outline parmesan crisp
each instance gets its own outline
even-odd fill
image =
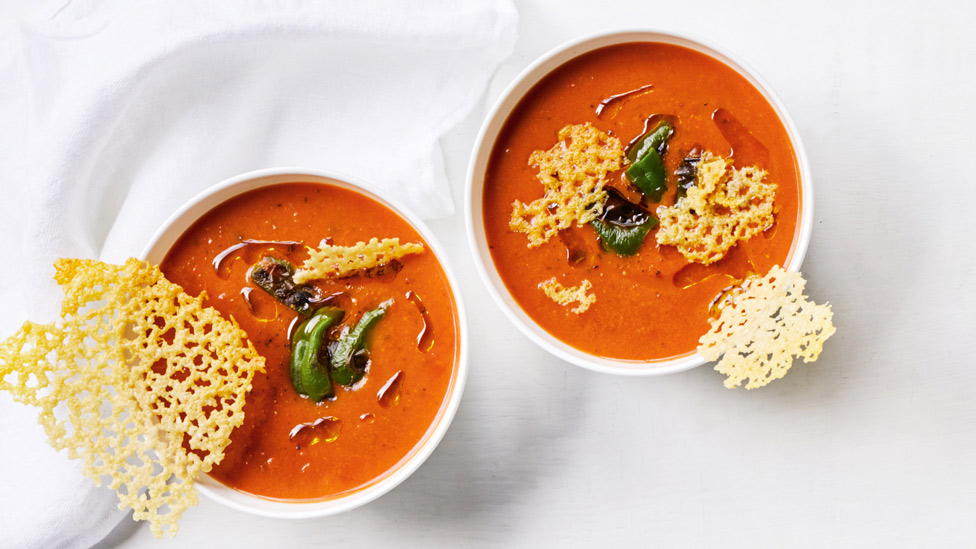
[[[822,350],[823,343],[836,331],[832,321],[832,312],[829,305],[818,305],[810,301],[802,294],[806,282],[799,273],[786,271],[775,265],[765,277],[749,277],[738,291],[733,292],[722,307],[719,318],[710,320],[711,330],[700,338],[698,352],[711,362],[724,355],[714,369],[728,376],[724,383],[727,388],[736,388],[747,378],[746,390],[761,387],[784,376],[791,367],[794,357],[802,357],[805,363],[815,361]]]
[[[695,186],[689,188],[685,197],[680,199],[674,206],[659,206],[656,212],[661,222],[656,236],[658,244],[675,246],[686,259],[708,265],[719,260],[740,241],[746,240],[770,227],[774,221],[774,201],[777,185],[763,182],[766,172],[753,166],[737,170],[731,167],[731,160],[705,152],[698,166]]]
[[[580,226],[590,222],[601,214],[607,197],[604,187],[608,173],[620,169],[625,154],[618,139],[604,133],[587,123],[580,125],[567,125],[558,132],[559,142],[546,151],[534,151],[529,158],[529,164],[538,168],[537,178],[544,186],[544,196],[527,205],[518,200],[513,203],[513,210],[509,225],[511,230],[524,233],[528,236],[530,248],[539,246],[547,241],[560,230],[570,227],[574,221]]]
[[[381,240],[374,237],[368,242],[359,242],[352,246],[337,246],[328,244],[323,240],[318,249],[309,249],[310,256],[294,274],[294,282],[301,283],[316,279],[339,278],[353,275],[368,269],[384,265],[410,254],[419,254],[425,250],[422,243],[406,243],[401,245],[398,238],[388,238]]]
[[[10,392],[17,401],[40,408],[39,420],[55,450],[67,450],[68,458],[83,460],[83,472],[99,486],[104,475],[118,495],[121,508],[131,507],[134,520],[149,520],[154,536],[175,535],[182,512],[199,501],[192,482],[222,460],[233,429],[242,424],[244,402],[255,372],[264,370],[264,362],[235,322],[202,305],[205,295],[195,298],[165,279],[158,268],[132,258],[121,267],[90,260],[62,259],[55,263],[57,281],[65,289],[61,321],[50,326],[28,322],[15,334],[0,344],[0,389]]]
[[[596,300],[596,296],[586,292],[593,287],[589,280],[585,280],[578,286],[565,287],[553,278],[543,282],[539,286],[545,294],[558,304],[565,306],[575,302],[579,304],[570,311],[578,315],[586,311]]]

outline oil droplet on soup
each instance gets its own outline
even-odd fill
[[[338,438],[341,430],[342,423],[338,418],[331,416],[326,416],[309,423],[303,423],[295,426],[289,435],[290,441],[294,443],[297,449],[310,447],[320,442],[333,442]]]
[[[769,150],[752,133],[749,129],[736,118],[726,108],[719,108],[712,113],[712,120],[732,149],[731,155],[736,166],[740,168],[748,166],[757,166],[765,169],[769,164]]]
[[[411,290],[406,293],[406,298],[414,304],[421,316],[422,324],[421,330],[418,334],[416,341],[418,350],[424,352],[428,352],[433,348],[434,342],[434,335],[432,322],[427,309],[420,297],[416,293]]]
[[[211,262],[215,273],[224,280],[230,276],[230,265],[235,259],[239,259],[247,263],[253,263],[253,258],[249,259],[246,257],[244,252],[246,248],[252,253],[249,255],[258,255],[254,253],[259,245],[266,251],[275,247],[282,246],[288,251],[292,251],[295,246],[299,246],[303,243],[295,241],[259,240],[255,239],[243,239],[238,243],[224,249],[213,258]],[[226,268],[222,268],[226,262]]]
[[[714,277],[727,277],[732,281],[743,280],[752,274],[757,274],[757,270],[746,250],[740,246],[734,246],[727,253],[725,257],[712,265],[708,266],[697,263],[690,263],[678,270],[673,277],[673,283],[677,288],[685,289]]]
[[[403,376],[402,371],[397,371],[384,385],[379,391],[377,395],[380,406],[388,408],[397,404],[400,396]]]

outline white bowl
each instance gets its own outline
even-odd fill
[[[360,192],[388,207],[410,223],[422,236],[438,259],[451,286],[458,318],[458,354],[453,380],[439,414],[413,452],[379,480],[362,489],[328,499],[308,501],[287,501],[267,499],[233,489],[206,475],[196,481],[197,489],[206,496],[231,508],[261,516],[296,519],[332,515],[353,509],[369,502],[388,492],[407,478],[424,462],[444,436],[459,406],[468,371],[468,340],[466,318],[457,282],[447,261],[447,255],[433,234],[417,216],[395,201],[380,196],[375,188],[364,182],[345,175],[319,170],[296,168],[278,168],[249,172],[226,180],[199,194],[174,213],[155,234],[141,255],[144,260],[159,265],[173,244],[201,216],[226,200],[253,189],[291,182],[326,183]]]
[[[553,49],[523,70],[500,96],[482,126],[469,163],[465,196],[466,221],[469,243],[475,255],[477,268],[491,295],[507,316],[526,336],[544,349],[563,360],[595,371],[623,375],[659,375],[675,373],[705,364],[705,359],[696,353],[667,359],[642,362],[594,356],[568,345],[541,328],[519,305],[511,295],[499,275],[489,252],[484,229],[482,204],[485,173],[495,139],[509,115],[526,93],[547,74],[568,61],[590,51],[610,45],[633,42],[656,42],[682,46],[704,54],[722,62],[740,74],[760,92],[777,113],[786,130],[793,145],[799,170],[802,204],[798,222],[799,228],[786,269],[795,271],[799,269],[806,252],[812,231],[813,211],[813,188],[807,157],[795,126],[780,99],[757,73],[732,54],[721,48],[685,34],[651,30],[620,30],[601,33],[572,41]]]

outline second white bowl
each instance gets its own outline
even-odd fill
[[[480,131],[469,163],[465,196],[466,227],[470,246],[475,256],[477,269],[490,294],[509,319],[530,339],[552,354],[566,361],[595,371],[623,375],[663,375],[682,371],[704,364],[704,358],[695,353],[668,359],[639,362],[595,356],[575,348],[558,339],[539,326],[521,307],[508,291],[495,266],[489,250],[484,228],[483,199],[486,172],[494,143],[506,120],[526,93],[550,72],[568,61],[588,52],[611,45],[635,42],[654,42],[677,45],[700,52],[725,64],[740,74],[761,93],[777,113],[791,140],[797,161],[801,187],[802,202],[797,231],[789,261],[785,268],[798,271],[807,249],[812,230],[813,210],[813,188],[808,161],[796,128],[785,107],[773,91],[757,73],[729,52],[686,35],[654,30],[622,30],[602,33],[569,42],[550,51],[521,72],[502,94],[488,115]]]

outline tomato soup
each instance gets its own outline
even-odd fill
[[[700,336],[707,332],[710,304],[730,285],[752,273],[765,274],[775,264],[786,265],[797,234],[801,198],[798,165],[786,128],[771,105],[749,81],[724,63],[691,49],[662,43],[643,42],[615,45],[588,52],[554,69],[525,94],[504,124],[495,141],[485,176],[483,211],[487,243],[499,275],[518,304],[542,328],[569,345],[596,356],[637,361],[662,360],[694,353]],[[509,229],[514,201],[530,202],[543,196],[543,187],[528,160],[533,151],[550,149],[557,141],[558,131],[566,125],[588,123],[626,144],[646,131],[645,122],[654,115],[664,115],[675,122],[664,160],[669,188],[659,204],[673,205],[676,198],[675,170],[694,148],[732,159],[735,167],[758,166],[768,171],[766,181],[778,184],[774,201],[776,212],[773,226],[734,247],[723,260],[708,266],[690,262],[673,247],[658,245],[651,230],[637,255],[624,257],[602,249],[594,228],[573,226],[538,247],[530,248],[525,234]],[[567,287],[589,279],[596,300],[585,313],[577,314],[551,300],[538,285],[554,277]],[[609,185],[629,197],[637,194],[621,172],[608,174]]]
[[[437,258],[418,232],[394,211],[365,195],[339,186],[315,183],[285,183],[250,191],[224,202],[201,217],[172,247],[161,266],[166,277],[194,295],[206,291],[209,304],[237,321],[266,362],[267,375],[257,375],[246,401],[244,424],[234,431],[224,460],[211,471],[211,477],[238,490],[268,498],[293,500],[324,499],[364,488],[385,477],[424,443],[443,410],[456,375],[459,325],[451,286]],[[400,268],[346,278],[311,281],[327,304],[345,310],[342,325],[350,326],[366,311],[392,299],[385,315],[368,333],[369,364],[365,378],[350,388],[335,386],[335,398],[317,403],[295,391],[289,374],[290,330],[304,318],[249,281],[248,269],[266,255],[299,266],[308,256],[306,247],[317,247],[323,238],[345,247],[374,237],[424,243],[424,253],[403,257]]]

